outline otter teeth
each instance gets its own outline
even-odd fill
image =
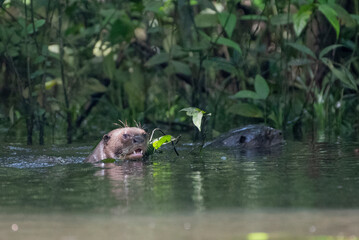
[[[134,149],[133,154],[139,154],[139,153],[143,155],[143,150],[140,150],[140,152],[137,152],[137,150],[135,150]]]

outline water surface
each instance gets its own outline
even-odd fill
[[[275,149],[259,151],[236,151],[203,149],[202,153],[190,146],[178,147],[179,157],[169,148],[153,155],[146,161],[120,161],[115,164],[103,164],[95,165],[83,163],[84,158],[91,152],[91,146],[85,145],[30,147],[13,144],[3,144],[0,149],[0,239],[50,239],[93,239],[114,239],[116,235],[120,239],[247,239],[250,233],[265,232],[270,239],[310,239],[329,236],[339,239],[356,239],[359,235],[359,157],[353,150],[359,146],[358,142],[337,140],[331,141],[306,141],[302,142],[288,141],[285,145]]]

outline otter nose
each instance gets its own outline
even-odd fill
[[[143,143],[144,141],[144,140],[143,136],[137,135],[133,137],[133,143]]]

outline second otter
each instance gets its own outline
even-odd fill
[[[100,142],[89,157],[84,161],[93,163],[98,162],[102,160],[110,158],[115,159],[125,159],[134,160],[142,158],[147,148],[147,133],[143,129],[135,127],[126,127],[122,128],[119,128],[111,131],[107,134],[105,134]]]
[[[278,145],[284,141],[283,136],[281,131],[270,127],[259,125],[249,125],[238,129],[234,129],[222,135],[210,142],[205,144],[204,147],[222,147],[244,149],[251,149],[266,148]]]

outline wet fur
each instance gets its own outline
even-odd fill
[[[223,147],[245,149],[264,148],[273,146],[279,144],[283,142],[283,137],[281,131],[266,126],[258,125],[249,125],[238,129],[234,129],[225,134],[220,136],[214,140],[206,144],[205,143],[205,147]]]
[[[127,127],[127,124],[123,123],[124,127],[113,130],[107,134],[105,134],[100,142],[96,147],[92,153],[85,161],[93,163],[98,162],[102,160],[110,158],[115,159],[138,159],[142,157],[131,154],[135,152],[133,151],[140,152],[136,150],[142,150],[143,154],[144,154],[147,148],[147,135],[145,131],[141,128],[135,127]]]

